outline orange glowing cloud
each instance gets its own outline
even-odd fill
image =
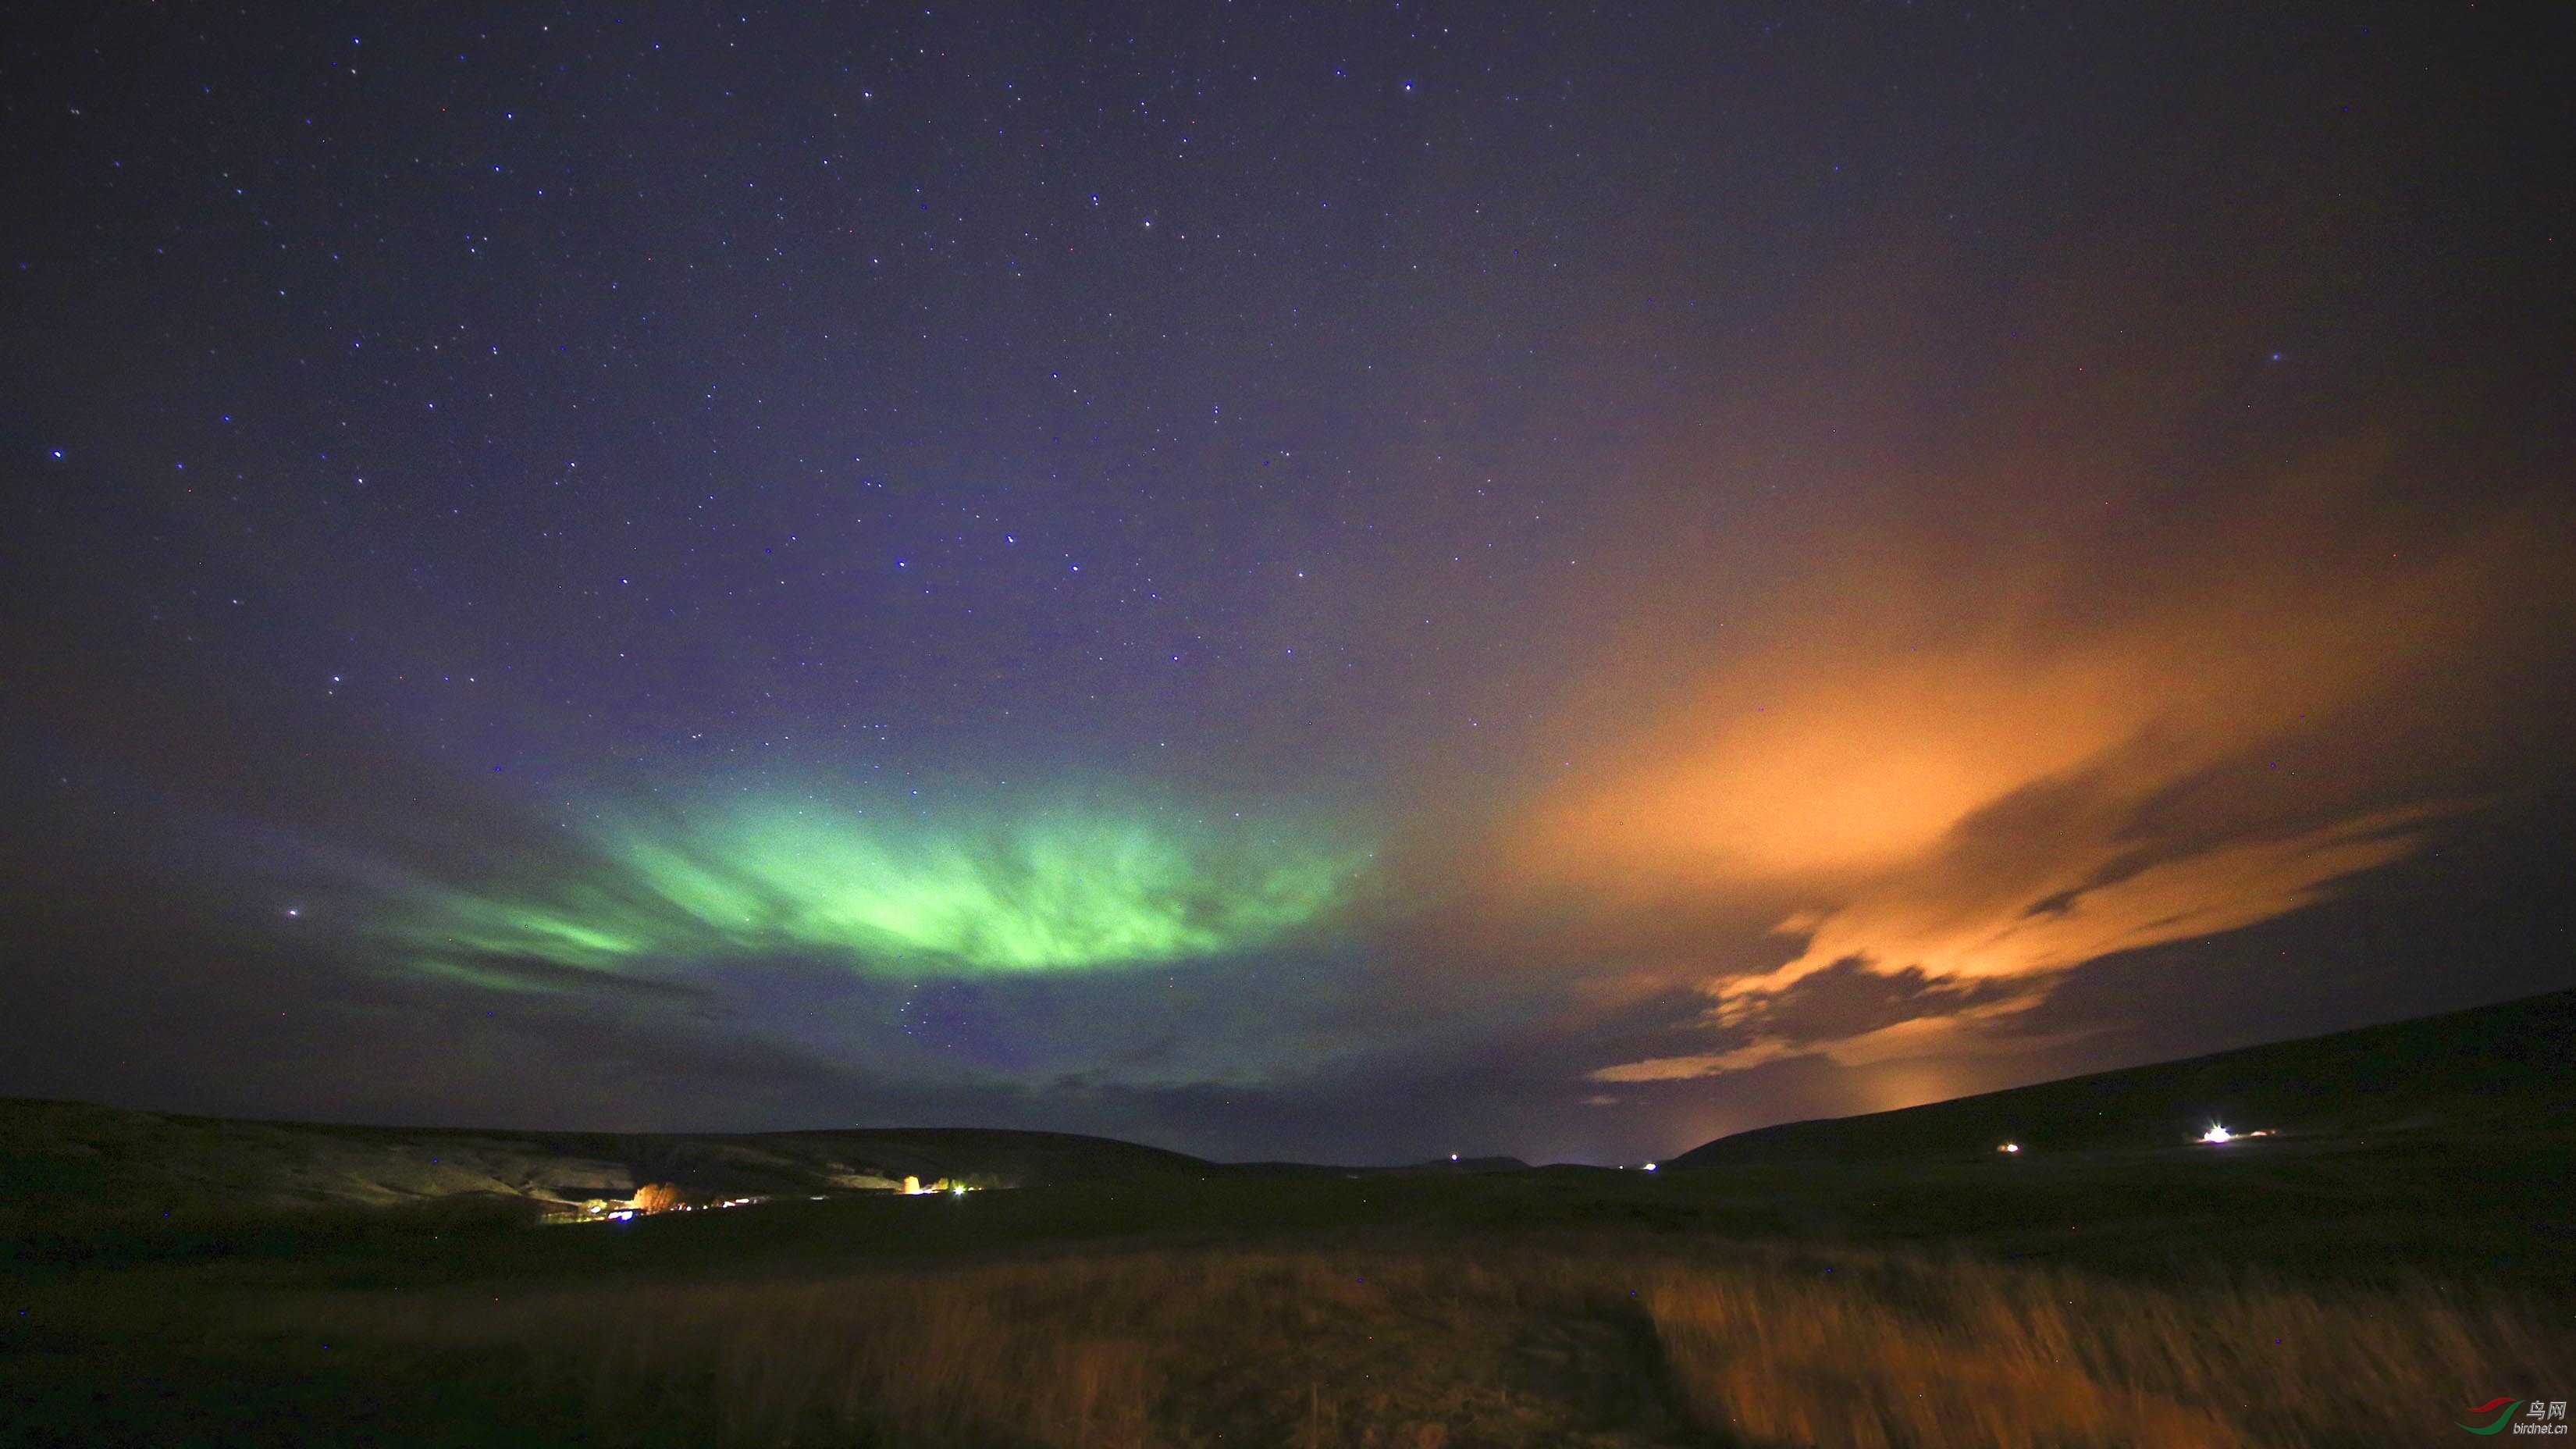
[[[2389,759],[2442,714],[2419,697],[2454,674],[2515,590],[2556,570],[2528,528],[2495,526],[2382,551],[2367,528],[2298,529],[2314,496],[2294,490],[2216,520],[2195,547],[2114,578],[2069,547],[1961,558],[1957,546],[1880,544],[1853,553],[1741,629],[1749,642],[1682,671],[1686,687],[1648,695],[1634,657],[1604,670],[1568,714],[1603,745],[1508,823],[1499,836],[1497,887],[1510,906],[1580,923],[1586,950],[1660,982],[1689,981],[1706,995],[1711,1049],[1608,1066],[1598,1080],[1637,1081],[1715,1074],[1812,1051],[1852,1066],[1957,1048],[1969,1033],[2003,1027],[2063,972],[2109,954],[2246,927],[2313,903],[2341,881],[2404,857],[2447,809],[2447,782]],[[1839,1034],[1772,1030],[1771,1011],[1811,976],[1841,964],[1948,993],[1918,1016]],[[1767,904],[1788,958],[1764,970],[1726,963],[1692,932]]]
[[[2081,765],[2135,729],[2141,705],[2093,660],[2023,663],[1998,657],[1854,651],[1821,663],[1774,657],[1730,669],[1613,765],[1608,780],[1578,785],[1539,807],[1520,865],[1535,875],[1589,876],[1605,887],[1842,874],[1896,865],[1919,856],[1974,811],[2029,781]]]

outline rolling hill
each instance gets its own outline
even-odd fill
[[[131,1111],[73,1102],[0,1098],[0,1210],[23,1212],[408,1203],[475,1194],[527,1198],[554,1205],[625,1199],[646,1183],[669,1183],[694,1196],[825,1194],[897,1189],[906,1176],[1008,1186],[1206,1173],[1213,1165],[1183,1154],[1113,1140],[1065,1134],[985,1129],[893,1129],[732,1134],[628,1134],[374,1127],[252,1121]]]
[[[1477,1177],[1525,1170],[1517,1159],[1487,1158],[1371,1169],[1284,1163],[1223,1164],[1124,1141],[1067,1134],[974,1128],[822,1130],[748,1134],[634,1134],[385,1127],[255,1121],[134,1111],[74,1102],[0,1098],[0,1216],[419,1203],[475,1196],[516,1198],[557,1206],[627,1199],[648,1182],[674,1185],[692,1197],[839,1195],[896,1189],[906,1177],[1003,1187],[1183,1178]],[[2560,1129],[2576,1105],[2576,990],[2404,1022],[2055,1081],[1883,1113],[1775,1125],[1716,1140],[1666,1162],[1668,1173],[1736,1166],[1987,1160],[2007,1140],[2038,1157],[2182,1151],[2213,1122],[2277,1134],[2267,1153],[2454,1137],[2489,1141]]]
[[[1671,1170],[1807,1162],[1858,1163],[1992,1154],[2005,1141],[2037,1153],[2169,1149],[2189,1144],[2215,1122],[2240,1133],[2262,1130],[2293,1144],[2452,1132],[2491,1136],[2549,1127],[2576,1105],[2576,991],[2564,991],[2425,1018],[2037,1084],[1880,1113],[1779,1124],[1714,1140],[1668,1161]]]

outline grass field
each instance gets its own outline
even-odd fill
[[[488,1303],[463,1292],[404,1303],[324,1297],[280,1306],[267,1331],[330,1332],[371,1343],[523,1357],[539,1382],[579,1394],[599,1424],[655,1424],[708,1443],[1145,1444],[1822,1444],[1927,1446],[2385,1444],[2388,1428],[2443,1404],[2483,1402],[2496,1375],[2527,1381],[2576,1354],[2576,1336],[2494,1306],[2467,1308],[2427,1284],[2392,1293],[2336,1294],[2238,1283],[2146,1288],[2067,1272],[1866,1253],[1784,1253],[1607,1242],[1500,1241],[1464,1248],[1142,1250],[750,1282],[586,1285]]]
[[[2378,1445],[2426,1441],[2496,1394],[2561,1394],[2576,1368],[2561,1135],[2538,1132],[2507,1142],[2425,1141],[1901,1165],[1783,1168],[1658,1175],[1567,1168],[1466,1178],[1227,1178],[1084,1184],[924,1199],[848,1198],[582,1226],[533,1226],[507,1201],[425,1210],[21,1223],[0,1315],[0,1399],[19,1442],[271,1444],[1505,1445]]]
[[[230,1123],[23,1101],[0,1110],[0,1443],[82,1445],[868,1445],[1008,1449],[1261,1445],[1374,1449],[1573,1446],[2371,1446],[2461,1441],[2460,1417],[2495,1398],[2576,1399],[2576,1069],[2576,996],[2565,995],[1842,1121],[1772,1128],[1689,1153],[1696,1171],[1236,1168],[1098,1139],[935,1131],[647,1138]],[[578,1184],[654,1178],[705,1196],[769,1186],[760,1206],[571,1224],[542,1222]],[[914,1171],[1024,1186],[921,1198],[828,1189]],[[2184,1141],[2205,1109],[2283,1134],[2200,1147]]]

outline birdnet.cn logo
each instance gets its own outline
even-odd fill
[[[2518,1435],[2567,1435],[2566,1417],[2567,1402],[2562,1400],[2525,1400],[2500,1396],[2469,1410],[2472,1422],[2460,1423],[2459,1427],[2474,1435],[2491,1436],[2507,1433]],[[2474,1422],[2492,1414],[2492,1420]]]

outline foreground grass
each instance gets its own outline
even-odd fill
[[[881,1267],[766,1281],[583,1284],[500,1298],[458,1291],[404,1302],[334,1293],[269,1307],[265,1330],[325,1333],[392,1351],[506,1358],[524,1365],[533,1392],[579,1398],[601,1442],[1063,1446],[1068,1449],[1225,1443],[1332,1446],[1753,1444],[1874,1446],[2383,1445],[2438,1433],[2449,1409],[2537,1386],[2576,1362],[2576,1334],[2506,1308],[2465,1306],[2434,1287],[2341,1293],[2240,1281],[2152,1287],[2068,1271],[1898,1254],[1514,1239],[1464,1246],[1091,1251],[948,1267]]]
[[[0,1218],[0,1444],[513,1445],[1309,1446],[1992,1445],[2375,1445],[2442,1441],[2465,1406],[2576,1383],[2576,1241],[2558,1204],[2576,1155],[2562,1134],[2315,1151],[2187,1153],[1661,1174],[1560,1169],[1472,1178],[1182,1177],[921,1199],[802,1201],[601,1226],[532,1229],[508,1201],[283,1214],[217,1210]]]

